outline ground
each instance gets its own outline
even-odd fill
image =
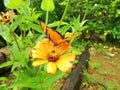
[[[86,70],[84,70],[83,77],[83,82],[81,86],[80,85],[80,90],[120,90],[120,48],[118,48],[114,46],[110,46],[99,44],[95,44],[91,47],[90,51],[89,68]],[[64,83],[64,79],[61,79],[60,81],[59,79],[55,85],[57,88],[57,90],[59,90],[59,89],[62,85]]]
[[[91,54],[89,63],[89,67],[87,71],[84,71],[84,78],[82,86],[81,84],[81,89],[79,90],[120,90],[120,49],[115,47],[116,46],[108,46],[104,45],[106,46],[100,44],[96,48],[96,45],[91,48],[90,50]]]

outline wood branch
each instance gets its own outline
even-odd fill
[[[63,85],[61,88],[61,90],[79,90],[80,86],[82,83],[82,73],[85,68],[88,68],[88,60],[90,55],[89,50],[89,46],[87,46],[85,50],[81,55],[79,58],[79,61],[77,65],[76,63],[76,66],[72,71],[70,75],[68,76]]]

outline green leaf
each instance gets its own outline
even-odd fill
[[[11,72],[12,72],[17,68],[22,67],[23,63],[19,62],[14,62],[14,64],[12,66]]]
[[[0,86],[0,90],[8,90],[8,85],[4,83],[5,84],[1,84]]]
[[[13,42],[13,38],[10,32],[10,30],[8,26],[6,25],[4,25],[0,24],[0,35],[4,38],[6,42],[11,43]]]
[[[51,87],[52,84],[59,79],[63,77],[64,74],[60,72],[58,72],[54,75],[50,75],[45,72],[41,71],[43,72],[41,72],[35,77],[31,77],[25,76],[27,77],[22,78],[22,80],[17,81],[13,83],[10,87],[10,88],[15,87],[25,87],[37,89],[42,90],[47,90],[48,87]]]
[[[4,3],[5,7],[9,8],[10,2],[11,4],[10,0],[4,0]]]
[[[24,3],[23,0],[4,0],[4,4],[7,8],[12,9],[18,9],[20,6],[21,5]]]
[[[10,26],[10,30],[13,31],[17,28],[20,23],[21,25],[21,23],[23,20],[23,15],[19,15],[16,19]]]
[[[73,32],[75,33],[79,33],[85,29],[88,27],[83,25],[89,20],[85,20],[81,22],[80,21],[80,16],[78,16],[71,24],[73,25],[71,27]]]
[[[28,46],[24,45],[23,41],[19,40],[18,39],[18,43],[21,50],[19,50],[19,49],[15,42],[14,43],[9,49],[12,54],[10,58],[11,61],[20,62],[20,63],[24,63],[28,62],[29,56],[30,48],[25,48]],[[13,58],[12,59],[12,57],[13,57]]]
[[[20,13],[22,13],[26,16],[28,16],[26,17],[30,16],[30,9],[27,4],[24,3],[23,5],[20,5]]]
[[[11,65],[15,62],[11,61],[6,61],[8,62],[5,62],[1,64],[0,63],[0,68],[3,68]]]
[[[41,26],[32,22],[29,22],[29,25],[36,31],[40,33],[43,33],[43,30],[39,27]]]
[[[22,0],[4,0],[4,3],[7,8],[11,9],[15,9],[20,13],[24,13],[24,15],[29,16],[30,16],[30,10],[29,6],[27,2],[26,3]],[[29,0],[28,1],[29,3]]]
[[[8,81],[8,78],[4,77],[0,77],[0,81]]]
[[[25,23],[20,24],[20,29],[23,31],[28,31],[31,27],[32,26],[28,23],[31,22],[27,20],[25,21],[23,22]]]
[[[30,6],[31,0],[24,0],[27,5]]]
[[[50,24],[48,24],[48,26],[53,27],[58,26],[60,22],[61,21],[56,21]],[[61,25],[67,25],[69,23],[65,22],[62,22]]]
[[[64,35],[67,30],[69,30],[69,29],[71,25],[69,24],[67,25],[66,25],[60,28],[58,31],[60,34]]]
[[[41,15],[41,13],[33,11],[31,18],[32,22],[34,20],[37,20]]]
[[[85,20],[81,22],[80,25],[81,26],[82,26],[89,20]]]
[[[42,10],[49,11],[55,10],[53,9],[55,8],[53,0],[42,0],[41,5]]]
[[[72,23],[73,27],[75,30],[79,30],[80,28],[80,16],[78,16]]]
[[[12,54],[10,58],[11,61],[14,61],[11,71],[13,71],[18,67],[25,67],[25,66],[29,60],[29,58],[30,48],[27,48],[20,51],[16,48],[18,47],[15,47],[15,45],[11,48],[10,49],[10,50]]]

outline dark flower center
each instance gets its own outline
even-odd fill
[[[48,60],[51,62],[56,62],[59,58],[58,54],[57,56],[55,50],[54,50],[50,52],[48,56]]]

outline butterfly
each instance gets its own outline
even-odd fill
[[[62,35],[58,32],[54,30],[53,31],[50,27],[46,26],[44,22],[40,21],[40,25],[43,30],[53,43],[58,44],[61,42],[69,41],[70,40],[80,35],[80,34],[73,35],[67,38],[63,39]]]
[[[46,26],[44,22],[40,21],[40,25],[43,30],[50,39],[54,44],[54,46],[55,46],[61,50],[61,52],[63,52],[70,49],[71,47],[67,41],[68,41],[80,35],[81,34],[74,35],[70,37],[63,39],[62,35],[58,32],[51,29],[50,27]]]
[[[40,25],[43,30],[50,39],[54,44],[54,45],[64,51],[65,51],[71,48],[71,47],[67,41],[63,39],[61,34],[56,31],[52,30],[50,27],[46,26],[44,22],[40,21]]]
[[[40,21],[40,25],[43,30],[45,33],[50,39],[53,43],[57,45],[58,43],[59,45],[59,43],[64,41],[61,34],[56,31],[52,30],[50,27],[46,26],[44,22]]]

